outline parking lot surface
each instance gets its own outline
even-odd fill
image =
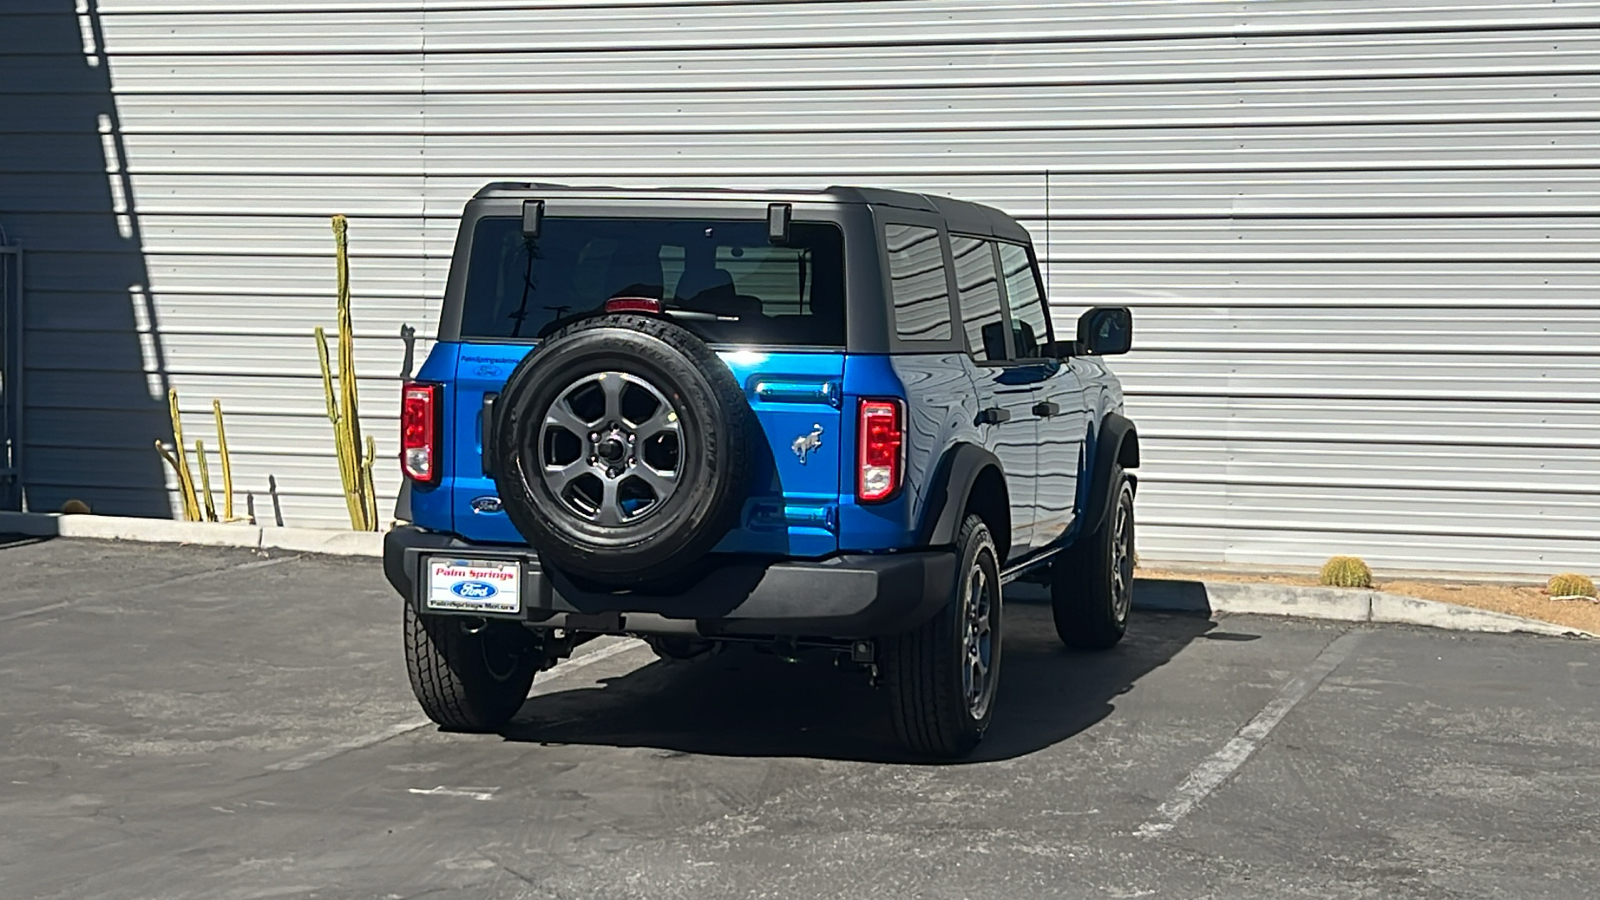
[[[444,734],[422,720],[410,696],[400,652],[399,607],[376,562],[97,542],[0,540],[0,898],[665,898],[1398,897],[1594,898],[1600,890],[1600,657],[1593,642],[1246,617],[1136,616],[1128,642],[1108,655],[1072,655],[1056,642],[1042,595],[1025,586],[1008,594],[1005,667],[994,729],[971,761],[926,766],[900,756],[887,725],[885,700],[859,676],[834,670],[827,656],[791,662],[746,648],[687,663],[660,662],[638,642],[602,638],[541,679],[504,735]]]

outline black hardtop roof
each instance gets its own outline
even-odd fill
[[[786,189],[754,190],[719,188],[629,188],[598,186],[575,186],[551,183],[523,182],[494,182],[475,193],[475,199],[544,198],[560,196],[587,199],[618,199],[639,198],[725,201],[734,198],[765,203],[793,203],[824,202],[892,207],[941,215],[951,231],[1029,242],[1030,238],[1023,226],[1003,211],[986,205],[942,196],[870,187],[832,186],[819,190],[798,190]]]

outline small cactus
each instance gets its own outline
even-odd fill
[[[1372,588],[1372,574],[1367,564],[1358,557],[1344,556],[1333,556],[1325,563],[1320,572],[1320,581],[1322,585],[1335,587]]]
[[[1584,575],[1572,573],[1563,573],[1551,577],[1547,584],[1547,592],[1551,597],[1580,598],[1588,598],[1592,599],[1596,597],[1596,586],[1592,579]]]

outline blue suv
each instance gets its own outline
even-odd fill
[[[896,731],[914,754],[950,758],[969,752],[990,725],[1002,657],[1003,585],[1022,577],[1050,584],[1057,632],[1071,648],[1110,648],[1124,635],[1131,598],[1138,434],[1123,413],[1122,389],[1099,358],[1130,349],[1132,316],[1124,307],[1089,310],[1070,339],[1055,336],[1029,233],[1005,213],[969,202],[887,190],[837,187],[815,192],[632,190],[503,183],[486,186],[465,206],[435,345],[402,402],[403,521],[385,540],[385,573],[404,599],[405,654],[415,695],[431,719],[452,730],[497,730],[521,708],[534,677],[595,635],[637,635],[666,657],[690,657],[732,642],[835,652],[883,685]]]

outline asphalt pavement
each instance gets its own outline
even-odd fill
[[[1129,640],[1107,655],[1069,654],[1054,638],[1042,594],[1025,585],[1007,594],[1004,670],[994,729],[972,760],[941,766],[906,759],[894,745],[882,694],[822,656],[792,662],[748,648],[685,663],[660,662],[638,642],[601,638],[536,683],[533,695],[503,735],[444,734],[423,720],[411,698],[400,653],[399,606],[375,561],[59,539],[0,541],[0,898],[767,898],[1390,897],[1596,898],[1600,889],[1600,644],[1554,637],[1479,634],[1242,616],[1136,614]]]

